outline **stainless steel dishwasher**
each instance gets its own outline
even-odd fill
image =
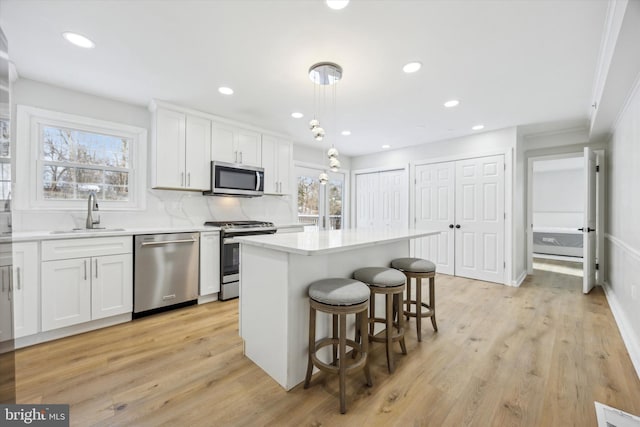
[[[181,233],[142,235],[135,235],[134,248],[134,318],[141,313],[148,314],[178,304],[183,305],[198,298],[199,278],[199,233]]]

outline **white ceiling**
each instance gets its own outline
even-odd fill
[[[607,1],[562,0],[556,1],[385,1],[353,0],[344,11],[329,10],[322,0],[272,1],[265,0],[63,1],[0,0],[0,24],[9,39],[10,55],[22,77],[146,106],[153,97],[288,134],[297,142],[313,143],[307,124],[313,113],[313,85],[306,74],[309,67],[320,60],[338,62],[345,74],[337,89],[337,125],[323,120],[324,127],[341,152],[351,156],[380,151],[384,143],[396,148],[471,134],[471,126],[482,122],[487,130],[519,125],[588,119],[594,75],[607,6]],[[88,51],[70,45],[60,35],[66,30],[88,35],[98,46]],[[412,75],[403,74],[402,65],[415,60],[423,62],[423,69]],[[442,102],[456,97],[462,103],[454,109],[445,109]],[[217,87],[225,85],[236,90],[231,98],[218,93]],[[297,120],[290,117],[292,111],[303,111],[305,118]],[[350,137],[337,134],[336,130],[351,129]]]

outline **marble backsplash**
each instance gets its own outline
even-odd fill
[[[201,226],[205,221],[244,220],[260,220],[269,221],[279,224],[289,224],[297,222],[294,202],[291,196],[266,196],[251,198],[206,196],[193,192],[161,190],[147,190],[146,209],[137,211],[100,211],[100,226],[109,228]],[[86,219],[87,211],[24,210],[26,211],[14,211],[12,217],[13,232],[51,230],[65,230],[77,227],[84,228]]]

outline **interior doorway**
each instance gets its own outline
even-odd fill
[[[583,152],[529,158],[528,167],[528,216],[527,251],[528,273],[533,275],[534,263],[543,260],[558,260],[574,263],[577,271],[582,271],[583,281],[583,292],[588,293],[594,285],[602,283],[603,238],[602,202],[603,198],[603,174],[600,167],[604,159],[604,151],[585,148]]]

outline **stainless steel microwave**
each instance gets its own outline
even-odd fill
[[[264,168],[240,164],[212,161],[211,164],[211,191],[203,193],[206,195],[211,195],[253,197],[262,196],[264,191]]]

